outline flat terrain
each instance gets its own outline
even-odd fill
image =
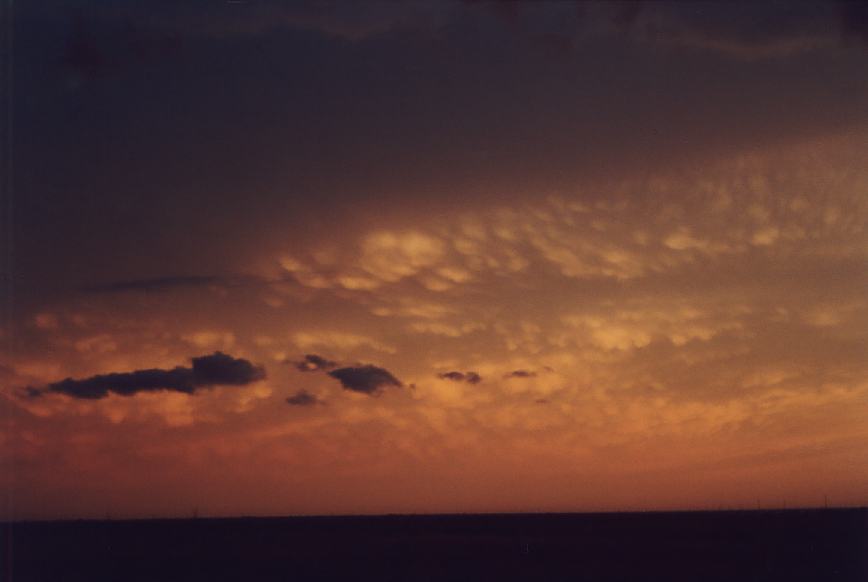
[[[112,521],[26,522],[2,524],[2,579],[11,582],[229,580],[385,580],[444,581],[450,580],[727,581],[868,581],[868,509],[832,509],[816,510],[593,514],[541,514],[274,518]]]

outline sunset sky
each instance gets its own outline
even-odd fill
[[[868,12],[860,3],[684,4],[463,2],[110,2],[16,2],[14,18],[13,265],[4,273],[7,315],[0,323],[1,486],[6,493],[0,518],[312,514],[602,510],[779,506],[868,504]]]

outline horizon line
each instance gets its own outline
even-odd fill
[[[5,525],[28,523],[115,522],[170,521],[216,521],[249,520],[311,519],[393,518],[404,517],[471,517],[496,516],[570,516],[664,514],[689,513],[774,513],[808,511],[819,511],[868,510],[868,504],[861,505],[823,505],[756,507],[682,508],[674,509],[642,509],[571,511],[479,511],[457,512],[421,512],[417,513],[403,512],[371,513],[319,513],[313,514],[219,515],[154,516],[102,517],[69,517],[47,518],[0,519],[0,524]]]

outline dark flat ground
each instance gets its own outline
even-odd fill
[[[2,581],[105,581],[292,580],[385,580],[442,581],[450,580],[725,581],[868,581],[868,509],[596,514],[539,514],[211,519],[179,520],[31,522],[2,523]]]

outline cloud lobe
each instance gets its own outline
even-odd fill
[[[481,382],[482,378],[478,373],[471,371],[465,372],[451,371],[438,374],[438,378],[459,382],[466,382],[472,384],[477,384]]]
[[[388,371],[382,368],[371,365],[364,365],[362,366],[340,368],[327,373],[332,377],[339,380],[344,389],[371,395],[376,395],[380,393],[383,388],[389,386],[400,387],[404,384]]]
[[[172,369],[146,369],[129,372],[102,374],[83,379],[67,378],[61,381],[49,384],[43,391],[63,394],[80,399],[101,399],[107,397],[110,392],[124,396],[131,396],[139,392],[170,391],[192,394],[201,388],[209,388],[220,385],[242,386],[264,379],[266,371],[261,366],[257,366],[245,359],[233,357],[218,351],[213,354],[192,358],[192,367],[179,366]]]

